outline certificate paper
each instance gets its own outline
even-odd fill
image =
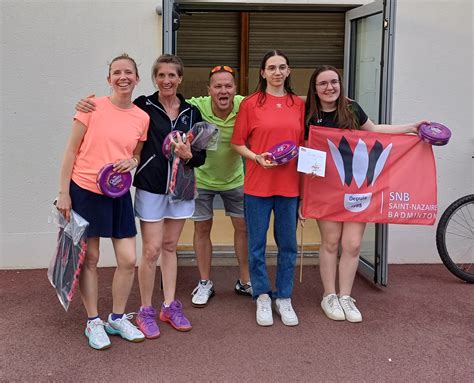
[[[300,146],[299,150],[297,170],[303,173],[310,174],[322,177],[326,176],[325,175],[326,157],[326,152],[309,148],[304,147]]]

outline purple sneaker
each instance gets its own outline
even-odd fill
[[[136,318],[136,322],[139,328],[143,333],[147,339],[154,339],[160,337],[160,330],[157,324],[156,320],[157,314],[155,309],[151,305],[146,307],[141,307]]]
[[[169,307],[165,307],[163,303],[160,314],[160,320],[166,322],[170,323],[170,325],[179,331],[190,331],[192,328],[190,321],[185,317],[182,311],[182,304],[179,300],[174,300]]]

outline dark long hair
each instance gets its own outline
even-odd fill
[[[309,81],[308,93],[307,93],[305,113],[305,125],[308,127],[312,118],[321,118],[321,103],[316,90],[316,80],[319,75],[320,74],[326,71],[332,71],[336,73],[340,82],[340,94],[336,102],[336,114],[335,116],[338,127],[342,128],[359,129],[360,125],[354,113],[352,113],[350,105],[344,93],[344,88],[342,82],[342,77],[339,71],[334,66],[324,65],[315,69]]]
[[[289,60],[286,54],[280,50],[275,49],[267,52],[264,56],[261,63],[259,73],[259,77],[258,84],[256,90],[259,93],[257,105],[262,106],[265,102],[266,98],[267,80],[263,77],[261,73],[265,70],[267,61],[271,57],[276,56],[280,56],[284,58],[289,67]],[[291,74],[286,77],[284,84],[284,88],[290,99],[293,105],[293,96],[295,94],[291,87]]]

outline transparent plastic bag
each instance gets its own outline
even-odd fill
[[[182,201],[194,200],[197,196],[197,188],[194,169],[186,165],[179,157],[174,155],[173,144],[174,139],[173,136],[173,131],[163,146],[163,153],[169,160],[167,191],[168,196],[171,203]],[[194,150],[212,150],[211,147],[217,148],[217,144],[219,137],[219,129],[214,125],[203,121],[194,124],[192,128],[187,132],[184,141],[187,139]]]
[[[57,243],[56,250],[52,258],[49,266],[47,275],[51,284],[55,289],[59,300],[66,312],[78,286],[81,268],[85,258],[87,249],[87,228],[90,224],[77,213],[71,210],[71,217],[69,223],[54,205],[49,218],[49,222],[57,226],[59,230],[57,238]]]
[[[187,134],[188,139],[190,142],[193,149],[200,150],[216,150],[219,138],[219,129],[213,124],[203,121],[194,124],[193,126]]]
[[[171,168],[168,173],[170,176],[168,186],[168,191],[169,201],[172,203],[181,201],[194,200],[197,196],[197,189],[194,169],[189,167],[177,156],[172,156]]]

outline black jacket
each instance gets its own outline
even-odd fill
[[[181,103],[178,116],[175,121],[171,121],[158,99],[158,91],[150,96],[140,96],[133,103],[146,112],[150,117],[150,123],[147,137],[142,150],[140,163],[135,174],[133,185],[138,188],[157,194],[166,194],[166,190],[168,177],[169,163],[168,159],[163,156],[162,149],[162,145],[165,138],[172,130],[178,130],[186,132],[197,122],[203,121],[201,115],[198,109],[185,101],[182,95],[178,94]],[[206,151],[196,151],[192,149],[193,158],[188,161],[187,166],[192,167],[199,167],[205,163],[206,155]]]

